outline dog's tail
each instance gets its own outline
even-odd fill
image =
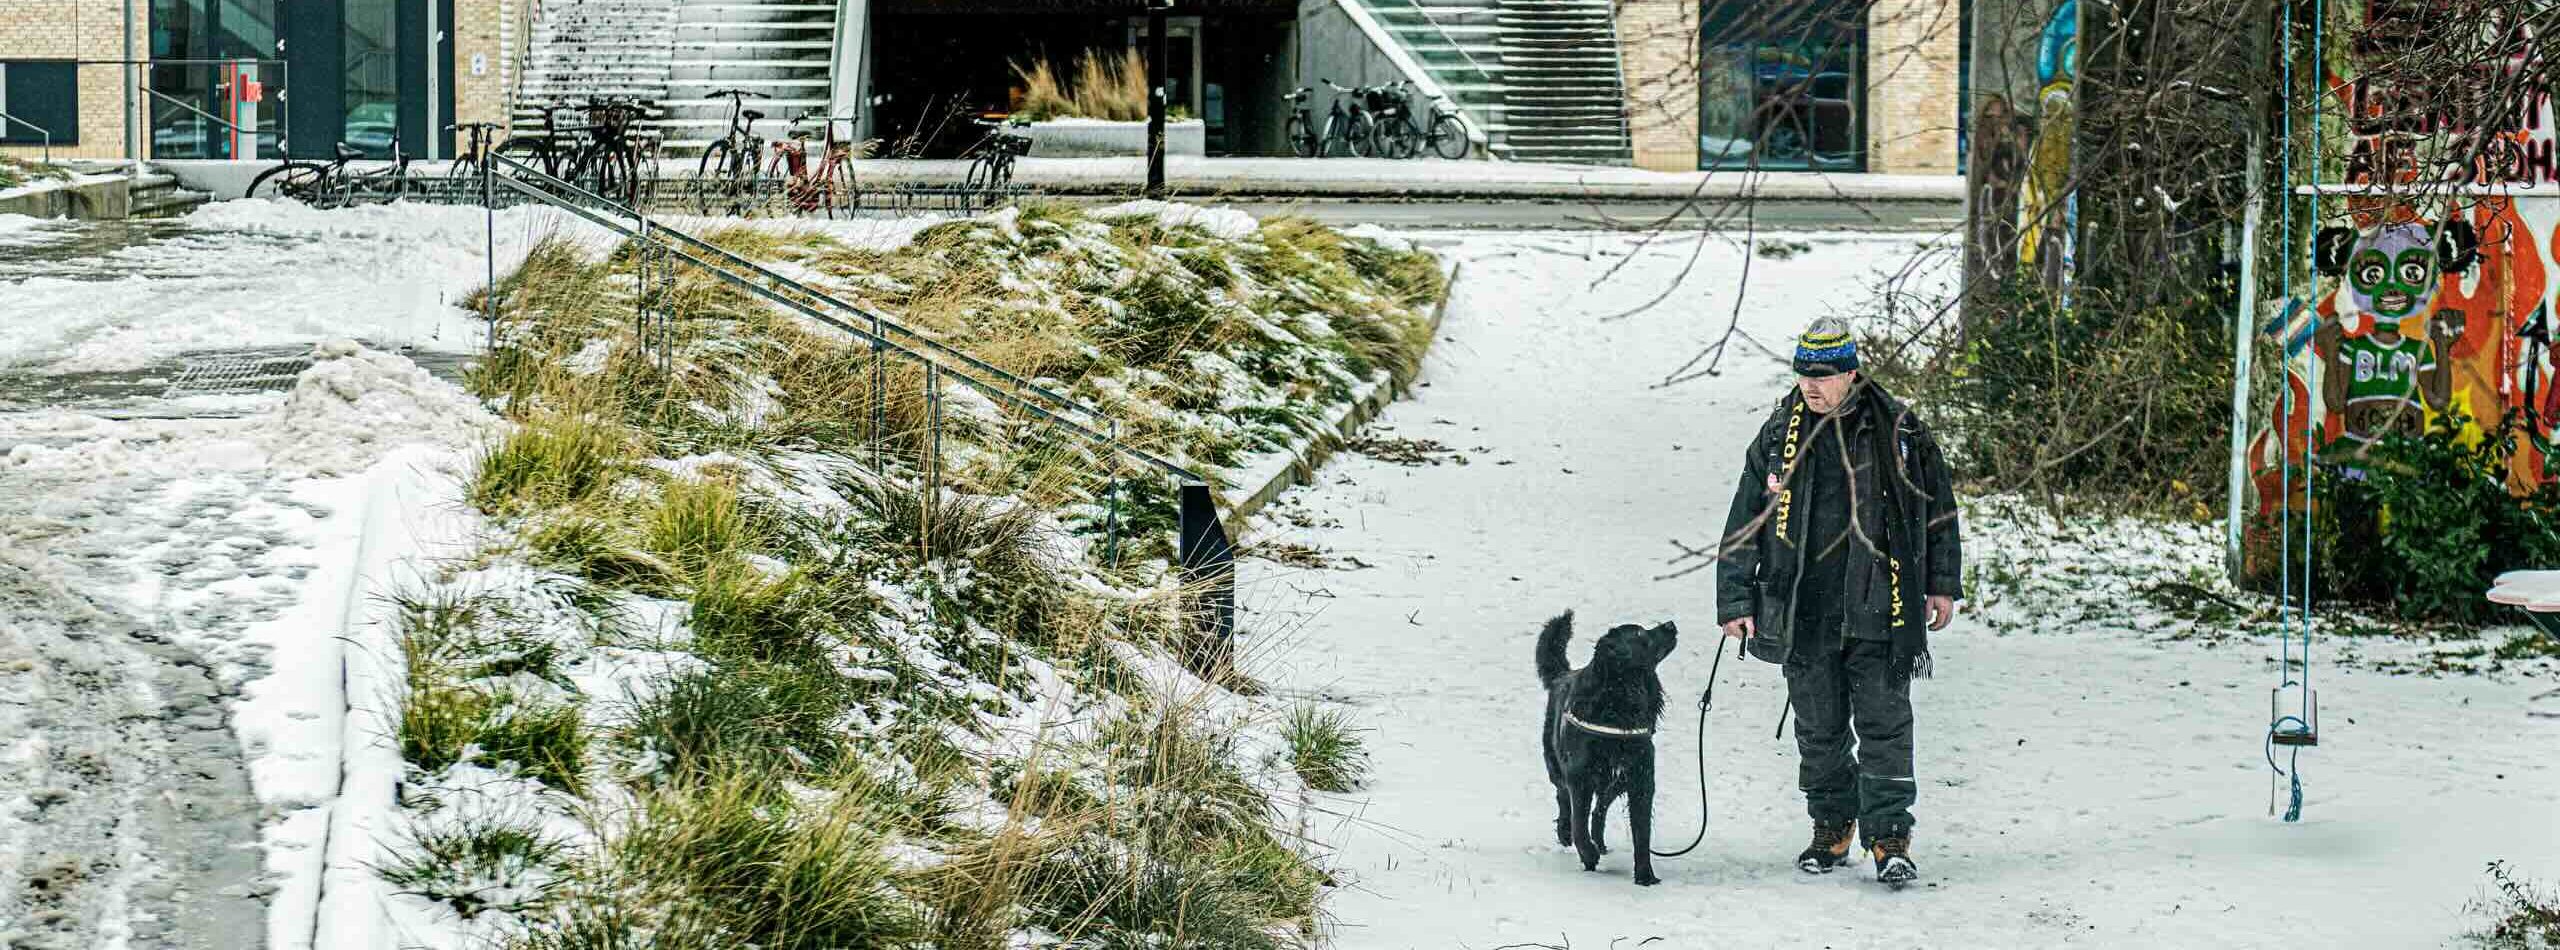
[[[1536,651],[1537,672],[1542,685],[1551,686],[1570,670],[1566,646],[1572,634],[1573,613],[1569,610],[1548,621],[1539,635]]]

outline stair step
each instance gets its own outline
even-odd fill
[[[826,69],[831,64],[824,59],[808,60],[746,60],[690,59],[679,57],[670,61],[672,69],[728,68],[749,69]],[[762,80],[737,80],[741,84],[751,84]]]
[[[679,32],[690,31],[694,32],[728,30],[817,30],[834,31],[836,24],[830,21],[769,21],[753,22],[731,21],[685,21],[677,23],[676,28]]]
[[[676,42],[677,48],[706,49],[830,49],[833,45],[831,41],[817,40],[771,40],[737,41],[687,40],[681,39]]]

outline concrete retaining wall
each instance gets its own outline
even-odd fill
[[[120,219],[130,214],[130,183],[124,177],[62,183],[11,197],[0,198],[0,213],[17,214],[43,218]]]
[[[1047,157],[1142,156],[1146,154],[1146,122],[1113,122],[1079,119],[1033,122],[1022,131],[1034,140],[1030,154]],[[1167,155],[1205,156],[1205,123],[1199,120],[1166,123]]]

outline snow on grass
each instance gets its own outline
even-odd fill
[[[1317,881],[1277,800],[1305,803],[1276,705],[1241,695],[1251,685],[1201,652],[1169,565],[1170,495],[1159,479],[1070,439],[1010,405],[948,380],[938,395],[946,430],[928,438],[922,374],[909,364],[882,364],[886,399],[874,405],[869,348],[707,280],[678,283],[673,334],[644,351],[631,337],[629,255],[583,240],[538,245],[503,283],[500,346],[471,378],[513,426],[486,448],[464,494],[496,521],[464,567],[418,575],[385,621],[396,642],[366,674],[395,688],[384,710],[408,775],[398,807],[361,817],[377,876],[323,914],[346,945],[509,943],[635,911],[658,927],[709,921],[735,942],[768,942],[788,926],[840,945],[1009,940],[1036,933],[1161,940],[1167,920],[1229,946],[1282,946],[1312,933]],[[1297,223],[1258,227],[1239,215],[1155,205],[1104,219],[1040,204],[898,231],[759,225],[706,229],[706,239],[841,291],[1049,387],[1101,400],[1125,439],[1219,466],[1281,450],[1360,391],[1409,374],[1425,342],[1415,330],[1441,279],[1429,257]],[[788,821],[783,838],[811,833],[855,812],[865,832],[758,859],[759,839],[708,837],[704,853],[667,853],[646,843],[733,834],[739,821]],[[798,855],[831,855],[835,885],[771,892],[757,882]],[[470,803],[494,781],[524,808],[496,817]],[[1117,535],[1120,564],[1102,562],[1106,522]],[[685,882],[711,872],[734,888]]]
[[[2035,635],[2065,631],[2268,649],[2289,632],[2299,638],[2303,621],[2282,612],[2273,593],[2243,589],[2228,581],[2221,524],[2119,514],[2054,513],[2019,496],[1989,496],[1965,500],[1968,609],[1985,628],[2005,634]],[[2541,647],[2542,634],[2520,624],[2483,629],[2399,623],[2374,617],[2352,605],[2315,603],[2309,620],[2317,662],[2346,664],[2383,672],[2510,674],[2530,680],[2560,674],[2560,660]]]

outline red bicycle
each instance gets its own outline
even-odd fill
[[[855,156],[854,142],[836,137],[837,123],[851,123],[851,118],[835,118],[813,111],[793,120],[785,141],[772,142],[768,176],[784,180],[784,197],[799,214],[822,212],[829,218],[850,217],[860,204],[852,163]],[[814,164],[810,156],[810,142],[822,138],[822,148]],[[819,132],[804,126],[814,123],[823,127]]]

